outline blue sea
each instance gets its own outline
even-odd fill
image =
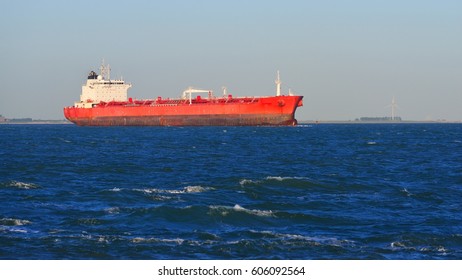
[[[0,259],[323,259],[462,259],[462,124],[316,124],[291,127],[79,127],[72,125],[0,125]]]

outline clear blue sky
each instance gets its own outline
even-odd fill
[[[220,92],[222,85],[235,95],[269,95],[275,92],[274,81],[277,69],[281,71],[284,93],[290,87],[293,92],[305,96],[305,106],[297,110],[297,120],[350,120],[363,116],[390,116],[390,109],[386,107],[394,95],[399,106],[397,114],[409,120],[439,119],[462,120],[462,1],[397,1],[393,0],[335,1],[178,1],[136,1],[1,1],[0,22],[0,114],[9,117],[31,117],[35,119],[63,119],[62,108],[77,101],[88,71],[97,69],[103,58],[112,66],[112,77],[121,77],[133,84],[128,94],[134,98],[178,97],[187,86],[195,86]]]

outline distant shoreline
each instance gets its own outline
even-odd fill
[[[439,121],[359,121],[355,120],[353,121],[331,120],[316,120],[318,121],[310,120],[298,121],[298,125],[310,125],[333,124],[345,124],[349,125],[360,124],[462,124],[462,121],[447,121],[443,120]],[[74,124],[66,120],[34,120],[30,121],[17,121],[19,122],[12,121],[0,122],[0,125],[50,125],[54,124],[67,125],[72,125]]]
[[[72,124],[72,123],[66,120],[33,120],[31,121],[10,121],[0,122],[0,125],[6,125],[10,124],[15,125],[28,125],[33,124],[31,125],[38,124],[36,125],[45,124],[63,124],[67,125],[68,124]]]
[[[444,120],[428,121],[359,121],[355,120],[353,121],[331,120],[320,120],[314,121],[311,120],[307,121],[299,121],[299,124],[462,124],[462,121],[448,121]]]

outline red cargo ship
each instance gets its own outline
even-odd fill
[[[82,93],[80,97],[80,102],[76,102],[74,106],[64,107],[64,115],[69,121],[82,126],[247,126],[270,125],[281,126],[296,125],[295,112],[298,106],[302,106],[302,96],[297,96],[290,93],[286,95],[281,94],[281,83],[278,75],[276,82],[276,96],[252,97],[234,97],[226,92],[226,88],[223,88],[223,97],[215,97],[212,91],[189,88],[183,92],[182,98],[174,99],[158,97],[157,99],[137,100],[127,97],[127,92],[131,85],[121,80],[111,80],[109,66],[102,65],[100,76],[93,71],[89,74],[86,84],[82,86]],[[207,97],[202,97],[197,93],[206,93]]]

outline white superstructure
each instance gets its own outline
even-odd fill
[[[118,101],[125,102],[129,99],[127,94],[128,90],[132,85],[128,83],[125,83],[122,79],[116,80],[110,80],[110,69],[109,65],[102,64],[100,68],[100,75],[97,75],[93,70],[89,73],[87,81],[82,87],[82,93],[80,96],[80,102],[75,102],[75,107],[86,108],[91,108],[93,104],[97,104],[101,102],[105,102]]]

